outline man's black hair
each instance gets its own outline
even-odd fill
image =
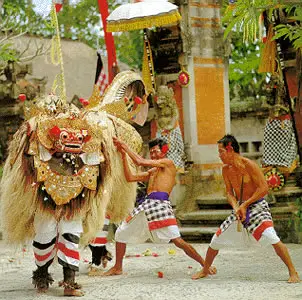
[[[159,145],[159,146],[161,150],[163,146],[167,144],[164,140],[160,138],[158,138],[151,140],[149,143],[149,149],[153,148],[154,146]]]
[[[238,142],[234,136],[230,134],[227,134],[216,143],[221,144],[223,144],[224,148],[230,144],[232,147],[235,153],[240,153],[239,147],[239,143]]]

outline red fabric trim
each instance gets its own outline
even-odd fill
[[[288,114],[284,115],[283,115],[271,118],[270,121],[277,120],[283,121],[284,120],[291,120],[291,116]]]
[[[44,255],[39,255],[35,253],[34,254],[35,257],[37,261],[42,262],[40,261],[44,261],[49,258],[49,257],[52,253],[52,251],[50,251],[50,252]]]
[[[116,66],[117,64],[115,47],[114,40],[113,36],[111,32],[107,32],[106,29],[107,25],[106,20],[109,15],[108,9],[108,5],[107,0],[98,0],[98,5],[102,20],[104,32],[105,41],[107,50],[108,64],[108,66],[109,84],[111,83],[114,77],[114,65]]]
[[[177,225],[177,222],[175,218],[167,219],[163,220],[150,222],[148,223],[149,229],[149,230],[153,230],[165,227],[172,225]]]
[[[107,238],[105,237],[99,237],[95,238],[92,242],[94,244],[106,244],[107,242]]]
[[[126,223],[129,223],[132,218],[132,216],[130,215],[126,218],[125,222],[126,220]]]
[[[80,258],[79,251],[75,250],[68,249],[63,243],[58,243],[58,250],[62,251],[66,256],[72,258],[77,259],[79,260]]]
[[[216,235],[217,237],[222,233],[221,228],[220,228],[216,231]]]
[[[268,227],[273,227],[273,222],[271,221],[265,221],[261,223],[255,230],[253,234],[254,238],[258,241],[261,237],[261,236],[265,229],[270,228]]]

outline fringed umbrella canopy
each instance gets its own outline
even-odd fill
[[[146,0],[138,2],[132,3],[122,5],[118,7],[108,16],[107,21],[107,32],[115,32],[136,30],[153,27],[157,27],[166,25],[178,22],[181,18],[177,6],[171,3],[166,0]]]

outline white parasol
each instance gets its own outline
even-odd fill
[[[171,3],[166,0],[144,0],[139,2],[124,4],[116,8],[107,18],[107,31],[109,32],[128,31],[161,26],[169,24],[178,22],[181,18],[177,6]]]

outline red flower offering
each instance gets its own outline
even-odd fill
[[[26,95],[24,94],[19,94],[18,99],[22,102],[24,102],[26,99]]]

